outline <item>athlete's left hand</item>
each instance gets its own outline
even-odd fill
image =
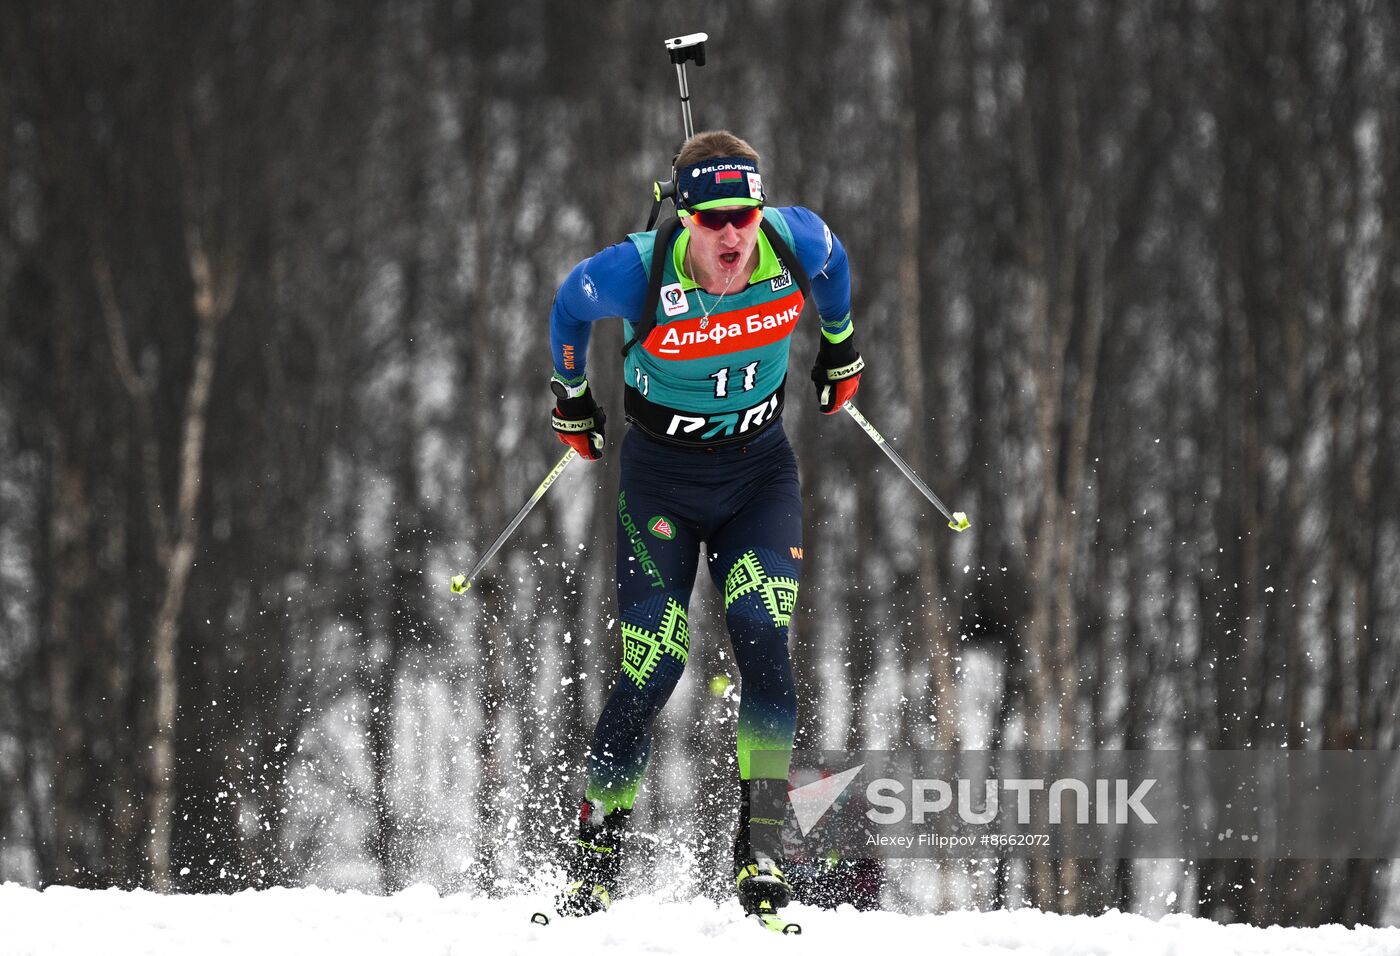
[[[811,376],[816,386],[820,411],[828,415],[836,413],[857,393],[861,373],[865,363],[848,337],[840,343],[833,344],[823,340]]]

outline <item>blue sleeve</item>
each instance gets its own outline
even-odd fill
[[[812,294],[821,317],[824,338],[834,343],[848,338],[853,330],[850,314],[850,276],[846,253],[839,239],[818,215],[803,207],[786,207],[781,212],[792,233],[795,254],[810,278]]]
[[[550,337],[555,375],[572,385],[586,376],[587,349],[593,322],[606,317],[620,317],[635,322],[644,304],[648,276],[634,245],[628,240],[612,246],[581,262],[570,272],[556,293],[550,317]]]

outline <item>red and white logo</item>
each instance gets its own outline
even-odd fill
[[[699,359],[729,354],[778,342],[788,337],[795,329],[804,301],[800,289],[795,289],[788,295],[755,308],[740,309],[712,315],[707,319],[693,318],[664,324],[653,329],[643,345],[647,352],[659,358],[677,360]]]
[[[689,304],[685,293],[680,283],[674,283],[662,287],[660,291],[660,297],[665,315],[670,316],[682,315],[689,310]]]

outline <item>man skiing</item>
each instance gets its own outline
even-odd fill
[[[766,207],[758,153],[727,130],[691,135],[675,159],[675,199],[681,218],[603,250],[574,267],[556,294],[550,322],[553,357],[554,431],[588,461],[603,457],[605,419],[584,371],[592,322],[618,316],[625,322],[625,415],[633,425],[624,436],[617,506],[617,594],[622,646],[621,672],[595,728],[568,887],[557,901],[560,914],[580,915],[608,908],[626,850],[626,825],[647,765],[652,723],[682,675],[689,648],[687,608],[703,543],[711,577],[722,594],[742,691],[736,734],[742,798],[735,847],[735,886],[747,913],[771,913],[791,896],[782,868],[782,826],[796,717],[796,696],[787,641],[803,560],[799,482],[795,459],[781,423],[790,340],[809,289],[820,313],[821,339],[813,375],[821,412],[832,415],[856,393],[863,363],[852,342],[849,275],[845,249],[817,215],[802,207]]]

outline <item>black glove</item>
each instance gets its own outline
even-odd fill
[[[833,344],[823,338],[811,377],[815,384],[821,413],[829,415],[835,413],[855,395],[858,389],[860,376],[865,364],[849,337],[839,343]]]
[[[555,377],[550,384],[556,399],[556,405],[552,418],[552,427],[562,442],[572,447],[586,460],[598,460],[604,456],[604,428],[606,417],[602,408],[595,401],[588,383],[584,381],[578,394],[569,396],[573,389]]]

